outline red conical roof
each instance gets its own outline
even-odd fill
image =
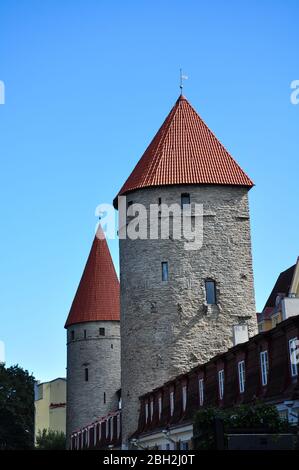
[[[90,253],[81,279],[75,296],[64,328],[66,328],[73,324],[94,321],[113,320],[120,321],[120,302],[119,283],[106,240],[100,225],[97,234],[94,239]]]
[[[215,136],[196,112],[184,96],[180,96],[159,130],[121,189],[118,195],[123,195],[136,189],[157,186],[184,184],[206,184],[235,185],[252,187],[253,183]],[[117,197],[113,202],[117,207]]]

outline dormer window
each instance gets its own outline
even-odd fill
[[[188,193],[182,193],[181,196],[181,207],[183,210],[184,206],[189,206],[190,204],[190,194]]]

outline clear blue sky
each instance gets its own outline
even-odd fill
[[[298,235],[298,162],[299,106],[290,104],[290,82],[298,78],[299,0],[201,1],[110,1],[72,0],[30,1],[2,0],[0,6],[0,79],[6,84],[6,104],[0,105],[1,207],[0,283],[0,339],[5,340],[7,364],[17,363],[33,372],[38,379],[45,380],[65,375],[65,332],[63,327],[92,242],[96,220],[94,211],[97,204],[111,201],[178,97],[178,74],[181,65],[188,77],[184,93],[203,118],[256,184],[250,195],[257,309],[261,309],[279,272],[294,263],[299,252]],[[116,266],[118,266],[118,242],[109,243]]]

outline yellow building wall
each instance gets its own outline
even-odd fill
[[[39,430],[41,431],[44,429],[57,431],[61,431],[65,433],[66,429],[66,380],[58,378],[50,382],[43,383],[38,385],[38,396],[35,402],[35,440]],[[55,407],[50,405],[59,405],[58,404],[65,406]]]

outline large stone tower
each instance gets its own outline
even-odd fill
[[[194,203],[203,204],[203,246],[197,250],[188,250],[184,239],[175,239],[171,234],[165,239],[120,239],[121,320],[121,363],[123,446],[127,446],[129,437],[137,428],[139,405],[138,397],[197,364],[232,346],[234,327],[240,325],[252,335],[256,332],[255,308],[248,199],[248,192],[253,184],[184,97],[180,96],[161,127],[118,194],[127,197],[128,216],[136,204],[143,204],[148,211],[150,204],[179,204],[186,209],[192,208],[191,223],[195,226],[200,215],[194,208]],[[179,217],[173,216],[172,221],[175,226],[182,217],[182,212]],[[158,222],[161,226],[165,215],[162,209]],[[127,217],[125,226],[129,224],[132,217]],[[114,203],[116,208],[119,201],[116,197]]]
[[[117,393],[120,388],[120,336],[119,313],[119,283],[105,238],[100,227],[94,240],[88,259],[65,325],[67,332],[67,439],[76,430],[92,422],[97,418],[117,409],[118,405],[118,398]]]

